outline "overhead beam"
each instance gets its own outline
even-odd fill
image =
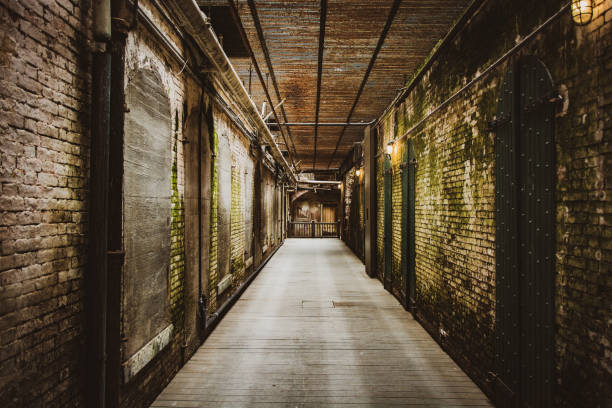
[[[271,133],[268,126],[263,122],[255,104],[248,94],[241,80],[221,46],[212,28],[208,19],[193,0],[166,0],[169,11],[175,13],[177,20],[182,22],[181,26],[194,41],[196,46],[201,50],[212,64],[217,68],[216,75],[222,85],[232,93],[237,104],[260,134],[265,142],[270,145],[272,155],[277,163],[284,167],[292,183],[297,179],[294,171],[278,148],[275,138]]]
[[[318,122],[293,122],[283,123],[280,125],[287,126],[292,126],[297,127],[304,126],[302,127],[315,126],[333,127],[350,126],[359,126],[363,127],[371,125],[375,122],[373,121],[369,122],[322,122],[324,123]]]
[[[246,48],[251,58],[252,62],[266,96],[268,102],[272,108],[272,111],[277,122],[280,122],[279,118],[275,110],[274,110],[272,101],[261,71],[258,64],[239,15],[238,10],[233,0],[227,0],[235,22],[239,29],[240,34]],[[285,134],[281,127],[280,131],[286,146],[288,146]],[[295,169],[296,168],[293,156],[289,153],[289,157]]]
[[[278,101],[282,100],[279,89],[267,46],[254,0],[248,0],[248,3],[255,26],[262,51],[263,51],[266,63]],[[297,157],[297,154],[290,129],[288,127],[287,131],[295,154]],[[281,111],[284,121],[288,122],[287,116],[283,105],[281,107]],[[277,118],[277,123],[281,123],[280,122]],[[231,2],[233,0],[227,0]],[[286,145],[289,146],[286,142],[285,140]]]
[[[363,78],[352,106],[347,117],[346,122],[350,122],[352,116],[365,86],[378,55],[383,45],[390,28],[401,3],[401,0],[394,0],[393,4],[384,27],[382,31],[377,44]],[[329,168],[334,159],[340,144],[341,143],[348,126],[344,126],[339,137],[327,167]]]
[[[318,50],[317,79],[317,86],[316,105],[315,118],[314,147],[313,168],[316,168],[317,148],[319,115],[322,73],[322,68],[324,48],[325,32],[327,8],[327,0],[321,0],[320,22],[320,26]]]

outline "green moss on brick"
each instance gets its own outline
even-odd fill
[[[185,261],[184,222],[184,201],[179,192],[178,185],[178,112],[175,112],[175,122],[173,142],[173,159],[171,171],[172,172],[171,197],[171,225],[170,232],[171,236],[170,263],[170,298],[171,318],[175,327],[180,329],[184,328],[184,283]]]
[[[207,309],[212,314],[216,309],[216,301],[218,277],[218,211],[219,179],[217,166],[218,138],[217,134],[215,130],[212,102],[209,102],[206,112],[207,123],[210,139],[211,161],[211,167],[210,228],[209,263],[208,294],[209,303]]]
[[[242,198],[242,169],[234,162],[231,174],[231,208],[230,217],[231,239],[231,247],[230,251],[231,259],[231,273],[236,275],[235,283],[239,281],[244,270],[244,253],[245,247],[243,207]]]

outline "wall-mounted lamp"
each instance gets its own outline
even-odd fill
[[[572,7],[571,5],[572,12],[572,16],[575,23],[579,25],[584,25],[590,22],[592,18],[593,12],[592,0],[572,0]]]
[[[393,141],[391,141],[387,144],[386,151],[387,155],[391,155],[393,151],[393,145],[394,145]]]
[[[356,176],[359,177],[361,173],[360,169],[357,169],[355,173]]]

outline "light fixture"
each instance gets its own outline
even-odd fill
[[[394,145],[393,141],[390,141],[387,145],[386,151],[389,156],[392,154],[393,150],[393,145]]]
[[[357,169],[355,173],[357,177],[359,177],[361,172],[360,173],[360,169]]]
[[[592,0],[572,0],[572,16],[575,23],[579,25],[584,25],[590,22],[592,18],[593,11]]]

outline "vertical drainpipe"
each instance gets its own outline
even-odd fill
[[[107,316],[106,363],[106,397],[105,402],[107,408],[115,408],[119,406],[121,379],[121,274],[124,261],[123,230],[122,220],[123,216],[123,166],[125,107],[125,50],[128,31],[134,27],[134,22],[132,10],[128,9],[124,0],[111,0],[112,32],[110,45],[111,59],[111,94],[109,150],[109,163],[114,163],[109,169],[108,210],[107,214],[108,236]],[[132,25],[127,25],[130,20]]]
[[[202,133],[204,110],[204,86],[202,86],[199,104],[198,129],[198,162],[198,178],[197,176],[198,184],[197,192],[198,196],[197,200],[198,210],[198,304],[199,308],[198,311],[200,315],[201,333],[203,333],[206,327],[206,318],[207,311],[206,309],[207,299],[202,287],[202,279],[203,267],[202,263],[203,247],[203,243],[202,236],[203,232],[202,193],[202,156],[203,152],[202,139]]]
[[[108,197],[109,163],[111,55],[107,48],[111,35],[111,23],[110,0],[94,1],[93,20],[93,31],[96,44],[92,56],[91,144],[89,253],[87,278],[88,284],[87,296],[89,309],[88,314],[88,377],[87,407],[104,408],[106,403],[106,335],[108,272],[107,268],[108,238]]]

